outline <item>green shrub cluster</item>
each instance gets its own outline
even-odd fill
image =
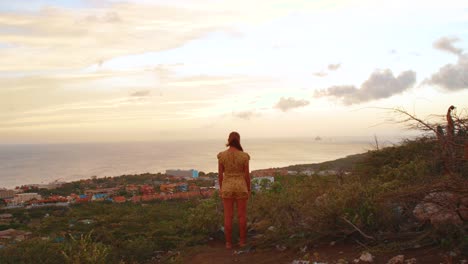
[[[299,246],[319,238],[342,239],[354,238],[367,242],[378,243],[380,238],[388,242],[384,235],[393,234],[388,237],[399,237],[404,233],[427,232],[431,234],[424,237],[432,243],[439,243],[449,240],[458,247],[463,247],[462,243],[466,238],[467,225],[435,230],[433,226],[416,223],[412,211],[415,205],[426,196],[432,185],[450,181],[455,186],[466,186],[466,180],[456,175],[444,176],[437,143],[429,137],[406,142],[401,145],[368,152],[365,157],[356,162],[349,175],[344,176],[343,180],[333,176],[301,176],[277,178],[277,183],[281,185],[281,192],[266,191],[254,194],[250,202],[249,213],[252,229],[264,235],[262,243],[266,246],[279,243],[291,244]],[[365,238],[358,230],[375,239]],[[468,195],[468,188],[463,191]]]

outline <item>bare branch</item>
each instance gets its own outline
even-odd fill
[[[376,240],[375,239],[375,238],[366,234],[351,222],[347,219],[344,217],[342,217],[343,220],[350,225],[355,229],[364,237],[368,239]]]

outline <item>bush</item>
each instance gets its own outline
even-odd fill
[[[187,224],[185,228],[190,234],[195,235],[207,236],[214,233],[219,230],[223,224],[222,201],[217,192],[210,198],[205,200],[201,200],[199,204],[194,208],[190,209],[187,219]]]
[[[17,244],[9,246],[0,250],[0,263],[9,264],[29,263],[46,264],[61,264],[65,262],[65,257],[61,254],[62,246],[56,243],[53,243],[49,241],[44,241],[38,238],[28,240]]]
[[[64,249],[62,253],[65,259],[65,263],[74,264],[90,264],[107,263],[107,258],[109,254],[110,248],[102,243],[92,241],[92,232],[85,235],[81,235],[77,240],[74,236],[70,236],[70,241],[64,245]]]

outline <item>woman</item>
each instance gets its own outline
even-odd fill
[[[224,228],[226,244],[226,248],[232,248],[232,221],[234,208],[234,204],[237,204],[237,211],[239,223],[240,237],[240,241],[239,245],[242,247],[246,245],[247,221],[247,202],[250,192],[250,185],[249,164],[250,156],[244,152],[240,142],[240,135],[236,132],[230,132],[227,145],[228,149],[222,152],[217,155],[218,161],[218,173],[220,188],[220,195],[223,200],[224,212]]]

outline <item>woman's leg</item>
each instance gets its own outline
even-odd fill
[[[247,232],[247,199],[237,199],[237,211],[239,224],[240,236],[240,246],[244,246],[246,244]]]
[[[226,248],[228,248],[232,247],[232,227],[233,209],[234,199],[230,198],[223,198],[224,214],[224,229],[226,244]]]

